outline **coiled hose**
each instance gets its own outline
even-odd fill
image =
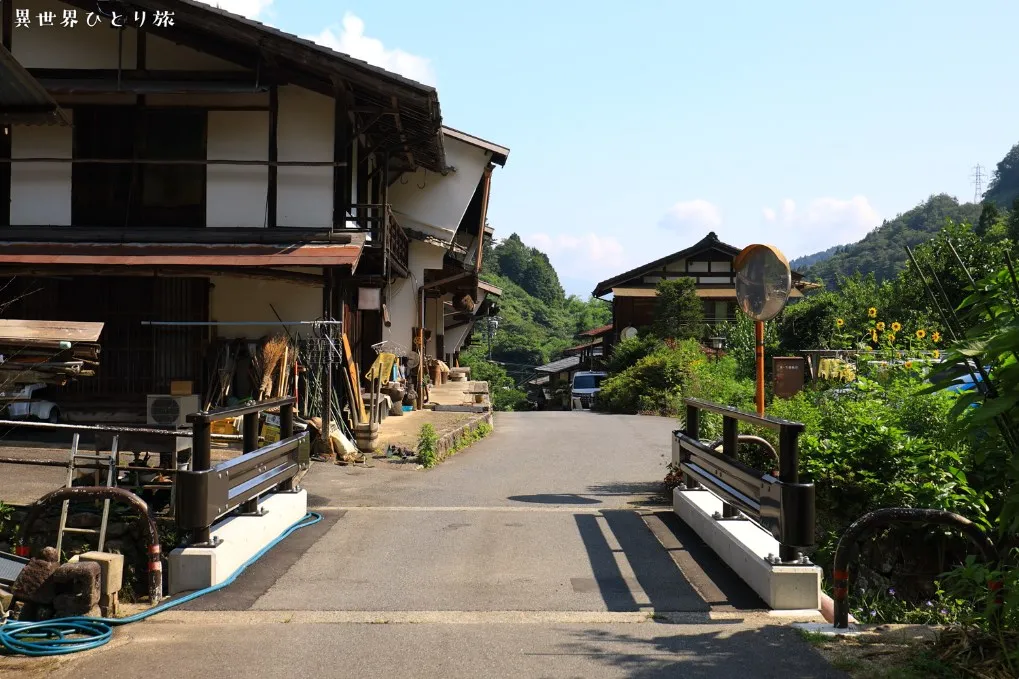
[[[146,611],[124,618],[100,618],[79,616],[36,622],[8,621],[0,625],[0,645],[12,652],[27,656],[40,657],[67,654],[97,648],[107,643],[112,637],[113,627],[139,621],[230,585],[247,568],[280,542],[297,530],[310,526],[322,520],[322,515],[310,511],[306,516],[291,526],[242,565],[223,582],[162,603]]]

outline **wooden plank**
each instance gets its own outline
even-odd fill
[[[104,326],[102,322],[41,321],[13,319],[0,319],[0,340],[24,339],[37,340],[63,340],[75,342],[94,342],[98,340]]]
[[[367,414],[360,388],[359,374],[358,365],[354,359],[346,333],[344,332],[342,336],[344,355],[359,413],[360,422],[368,422]]]

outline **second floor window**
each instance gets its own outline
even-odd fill
[[[72,178],[72,216],[74,224],[83,226],[136,227],[204,227],[206,218],[206,167],[200,164],[108,162],[99,164],[74,163]],[[80,159],[130,160],[134,158],[159,161],[203,160],[206,156],[206,112],[202,110],[175,108],[147,109],[123,106],[75,107],[74,118],[74,157]]]

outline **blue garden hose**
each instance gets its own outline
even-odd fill
[[[247,568],[280,542],[297,530],[322,521],[322,515],[310,511],[306,516],[291,526],[242,565],[223,582],[204,589],[192,592],[180,598],[169,600],[140,613],[124,618],[100,618],[80,616],[37,622],[23,622],[9,621],[0,625],[0,645],[12,652],[27,656],[40,657],[67,654],[97,648],[107,643],[112,637],[113,627],[139,621],[230,585]]]

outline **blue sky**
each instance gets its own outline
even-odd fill
[[[514,232],[550,254],[568,292],[586,296],[598,281],[688,245],[712,229],[735,246],[769,241],[793,257],[858,239],[873,227],[940,191],[971,201],[973,166],[980,162],[988,174],[1019,137],[1019,95],[1010,77],[1017,61],[1019,4],[1013,1],[958,2],[636,2],[629,6],[599,2],[447,2],[279,0],[221,0],[221,5],[437,86],[445,123],[512,148],[508,165],[495,173],[489,219],[499,238]]]

